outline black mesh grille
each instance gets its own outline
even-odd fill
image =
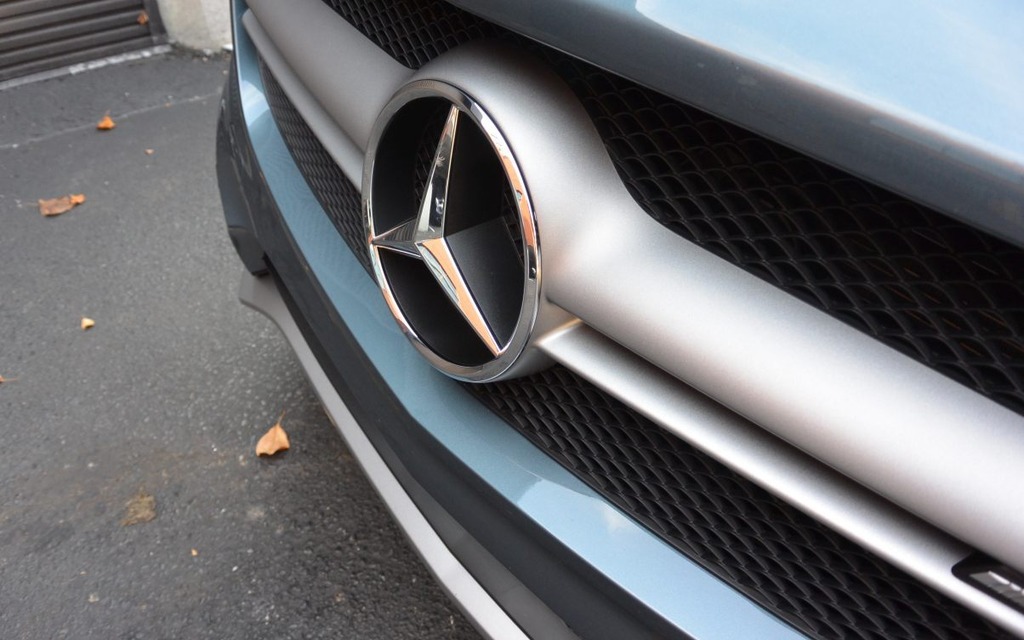
[[[1010,637],[983,619],[813,520],[662,429],[568,370],[558,367],[530,377],[485,385],[466,385],[473,393],[527,437],[624,510],[692,558],[804,632],[817,638],[908,639],[985,639]]]
[[[1024,413],[1024,274],[1024,251],[1000,240],[670,98],[511,33],[440,1],[324,0],[399,62],[414,68],[458,44],[485,37],[516,41],[552,66],[574,90],[590,114],[624,183],[642,208],[672,231],[1019,413]]]
[[[341,235],[367,271],[371,271],[361,212],[361,197],[359,191],[344,174],[311,130],[284,92],[265,63],[260,59],[260,70],[269,104],[276,123],[296,164],[323,208]]]

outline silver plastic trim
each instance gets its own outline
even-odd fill
[[[350,450],[412,544],[439,583],[482,634],[489,638],[528,640],[526,635],[455,557],[419,510],[361,429],[324,372],[291,315],[272,280],[268,278],[257,278],[244,271],[241,282],[239,296],[244,304],[264,314],[278,326],[292,348],[323,406],[345,440]]]
[[[970,553],[969,547],[790,446],[581,323],[548,336],[540,345],[550,356],[673,433],[763,487],[922,580],[1015,633],[1024,636],[1024,615],[954,576],[950,569]]]

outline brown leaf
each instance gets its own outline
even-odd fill
[[[146,150],[145,148],[145,154],[148,155],[153,155],[154,151],[155,150],[151,148],[147,148]]]
[[[87,330],[91,328],[95,325],[95,321],[93,319],[86,317],[82,317],[80,326],[83,331]]]
[[[128,526],[151,521],[156,517],[156,502],[154,496],[145,493],[141,489],[138,494],[128,501],[125,506],[125,515],[121,522],[121,526]]]
[[[12,382],[16,380],[18,379],[16,378],[5,378],[4,376],[0,375],[0,384]]]
[[[51,199],[38,199],[39,212],[44,216],[48,217],[60,215],[85,202],[86,198],[84,194],[71,194]]]
[[[146,25],[149,21],[149,17],[147,11],[141,11],[137,17],[137,23],[141,25]]]
[[[256,446],[256,452],[257,456],[271,456],[281,451],[288,450],[290,446],[287,434],[280,424],[284,416],[283,412],[278,421],[261,437]]]
[[[99,122],[97,123],[96,128],[99,130],[110,130],[115,128],[116,124],[107,112]]]

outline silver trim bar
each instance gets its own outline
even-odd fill
[[[239,295],[243,303],[268,317],[279,327],[292,348],[323,406],[372,484],[414,547],[437,580],[483,635],[490,638],[527,640],[527,636],[456,558],[417,507],[358,425],[318,362],[291,315],[272,280],[243,273]]]

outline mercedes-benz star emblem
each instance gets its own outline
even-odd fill
[[[493,380],[509,372],[525,348],[536,317],[540,270],[535,219],[523,178],[507,144],[494,122],[468,95],[449,85],[434,81],[418,81],[401,90],[381,114],[371,139],[364,179],[363,198],[369,248],[375,274],[391,312],[409,339],[435,366],[453,377],[474,381]]]

